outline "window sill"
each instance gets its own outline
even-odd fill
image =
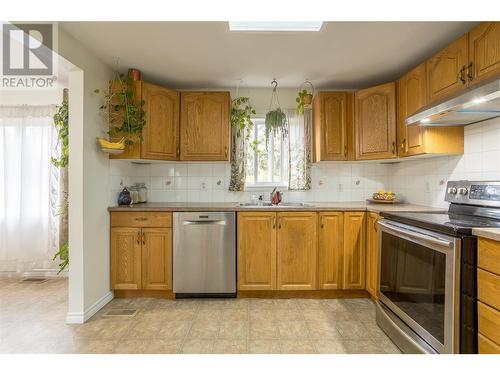
[[[244,191],[251,192],[260,192],[274,189],[276,186],[278,190],[284,191],[288,190],[288,185],[286,184],[275,183],[272,183],[268,184],[246,184],[244,188]]]

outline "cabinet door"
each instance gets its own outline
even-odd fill
[[[316,290],[317,245],[317,217],[316,213],[310,212],[284,212],[277,214],[278,224],[277,257],[277,284],[278,290]]]
[[[344,229],[343,212],[321,212],[319,215],[319,233],[318,256],[318,289],[342,289],[342,277],[344,244],[343,237]]]
[[[181,95],[181,160],[216,161],[225,161],[229,160],[230,120],[229,114],[230,104],[229,92],[183,92]]]
[[[142,87],[142,97],[145,102],[144,109],[146,113],[146,124],[142,132],[143,136],[141,151],[141,157],[144,159],[167,160],[178,160],[179,156],[179,104],[180,97],[177,91],[167,89],[163,87],[148,83],[143,82]]]
[[[426,67],[425,63],[418,66],[409,72],[398,81],[398,132],[397,136],[398,140],[398,154],[401,156],[406,156],[420,154],[425,152],[424,139],[424,128],[417,125],[406,126],[405,122],[406,118],[418,111],[427,104]]]
[[[428,99],[430,103],[443,99],[465,88],[467,83],[465,69],[468,63],[468,38],[466,34],[435,55],[426,62],[427,68],[427,77]]]
[[[468,66],[468,74],[469,84],[474,84],[485,79],[491,78],[500,74],[500,22],[483,22],[469,33],[469,60],[471,65]]]
[[[276,290],[276,212],[240,212],[238,215],[237,239],[238,259],[238,290]]]
[[[377,222],[379,218],[378,214],[369,211],[367,218],[366,233],[366,289],[372,297],[376,298],[378,277],[378,237]]]
[[[137,228],[111,228],[111,289],[117,289],[132,290],[141,289],[141,229]]]
[[[172,228],[142,228],[142,289],[157,290],[172,290]]]
[[[358,91],[355,95],[355,126],[356,148],[356,159],[360,160],[383,159],[396,157],[396,140],[395,83],[389,83]]]
[[[344,257],[343,272],[344,274],[343,289],[365,289],[365,212],[344,212]]]
[[[348,160],[349,142],[349,132],[352,128],[353,114],[353,94],[342,92],[319,92],[315,98],[313,106],[314,122],[314,133],[315,157],[316,161],[323,161]]]

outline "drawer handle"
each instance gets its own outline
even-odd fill
[[[143,217],[139,217],[134,219],[137,221],[144,221],[149,220],[147,218]]]
[[[145,233],[142,233],[142,244],[145,245],[146,243],[145,237]]]
[[[137,233],[137,244],[140,244],[141,237],[141,233],[139,230]]]
[[[459,72],[458,76],[459,80],[463,83],[461,84],[466,84],[465,74],[466,66],[465,64]]]
[[[469,79],[469,81],[473,81],[474,77],[474,67],[473,62],[470,62],[467,68],[467,76]]]
[[[274,217],[273,220],[273,224],[272,228],[275,229],[276,227],[276,217]]]
[[[228,148],[229,147],[225,146],[224,153],[226,160],[228,156]]]

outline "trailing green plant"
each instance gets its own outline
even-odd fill
[[[51,163],[56,167],[60,167],[64,168],[68,165],[69,157],[69,141],[68,137],[69,133],[69,109],[67,100],[63,100],[62,104],[57,107],[57,112],[53,115],[54,126],[56,127],[57,133],[58,142],[60,145],[60,153],[59,157],[51,157]]]
[[[256,114],[256,111],[250,103],[250,97],[238,97],[232,100],[231,115],[231,125],[236,131],[237,137],[241,137],[244,136],[245,141],[249,143],[254,126],[251,116]],[[257,151],[258,141],[254,140],[249,144],[255,152]]]
[[[142,131],[146,123],[144,107],[145,101],[143,100],[136,102],[134,95],[134,87],[132,77],[127,77],[123,74],[117,74],[113,87],[109,92],[104,95],[104,103],[99,107],[103,114],[108,117],[109,123],[109,128],[108,135],[111,137],[125,137],[125,144],[130,147],[136,140],[143,141]],[[97,89],[93,91],[98,95],[101,91]]]
[[[280,133],[283,138],[287,135],[288,130],[288,121],[286,115],[281,108],[276,108],[278,109],[272,110],[267,112],[265,120],[265,130],[266,146],[268,143],[271,132],[276,136]]]
[[[57,157],[51,157],[51,164],[58,168],[64,169],[68,167],[69,159],[69,106],[67,98],[67,91],[65,91],[65,97],[61,105],[57,107],[57,111],[53,117],[54,125],[57,131],[57,136],[60,147],[60,155]],[[53,255],[53,260],[60,259],[58,274],[59,274],[67,268],[69,264],[69,245],[68,241],[66,241],[60,245],[59,250]],[[58,216],[67,216],[68,212],[68,199],[67,192],[62,191],[62,202],[56,214]]]
[[[296,106],[297,112],[301,115],[305,114],[304,113],[305,107],[311,104],[312,94],[307,91],[309,90],[305,89],[303,89],[298,92],[298,94],[296,98],[297,108]]]
[[[283,110],[281,109],[277,92],[277,88],[278,84],[276,80],[273,80],[272,83],[273,87],[269,109],[270,110],[266,113],[265,124],[265,128],[266,148],[268,147],[269,139],[271,132],[275,135],[281,134],[283,138],[287,136],[288,130],[288,122],[287,117]]]
[[[69,264],[69,246],[68,242],[64,242],[60,247],[58,252],[54,255],[53,260],[56,260],[56,258],[59,258],[61,262],[59,264],[59,271],[56,273],[59,274],[66,269]]]

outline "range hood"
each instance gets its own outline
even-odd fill
[[[500,117],[500,80],[493,81],[469,90],[439,104],[429,106],[418,112],[410,116],[406,120],[406,125],[437,126],[463,126],[472,124],[494,118]]]

